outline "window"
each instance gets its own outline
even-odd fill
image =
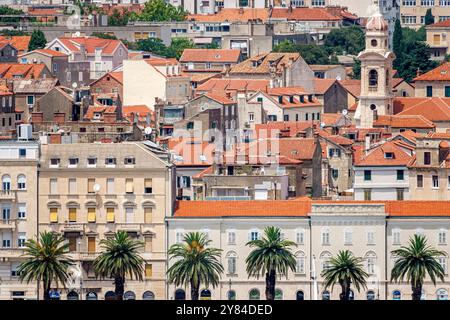
[[[403,0],[403,6],[416,6],[416,0]]]
[[[184,235],[183,231],[177,231],[176,234],[176,243],[182,243],[184,239]]]
[[[126,193],[129,194],[133,194],[134,192],[134,188],[133,179],[131,178],[126,178],[125,181],[125,185]]]
[[[125,157],[124,160],[124,164],[127,165],[134,165],[135,163],[135,158],[130,156],[129,157]]]
[[[339,170],[337,169],[331,169],[331,175],[333,179],[338,179],[339,175]]]
[[[233,290],[229,290],[227,293],[227,299],[230,300],[236,300],[236,292]]]
[[[344,244],[347,245],[352,245],[352,243],[353,233],[351,229],[346,228],[344,231]]]
[[[450,97],[450,86],[445,86],[445,97]]]
[[[5,233],[3,234],[2,247],[5,248],[10,248],[11,246],[11,235],[7,233]]]
[[[312,6],[316,6],[323,7],[325,6],[325,0],[312,0]]]
[[[364,181],[371,181],[371,170],[364,170]]]
[[[90,193],[94,193],[94,191],[95,179],[93,178],[88,178],[87,181],[87,192]]]
[[[366,263],[367,273],[371,275],[371,274],[375,274],[376,256],[377,255],[373,252],[368,252],[365,256]]]
[[[134,221],[134,208],[132,207],[126,207],[125,210],[125,222],[128,223],[133,223]]]
[[[423,188],[423,175],[417,175],[416,180],[417,178],[417,187],[419,188]]]
[[[19,175],[18,178],[18,190],[26,190],[26,176],[24,175]]]
[[[12,190],[11,189],[11,179],[9,175],[4,175],[2,178],[2,189],[6,191]]]
[[[34,96],[29,95],[28,97],[27,95],[27,105],[29,106],[33,106],[34,104]]]
[[[299,244],[304,244],[304,229],[300,229],[296,231],[296,243]]]
[[[19,149],[19,157],[21,158],[25,158],[26,156],[26,149]],[[16,119],[17,121],[17,118]]]
[[[237,268],[236,269],[236,264],[237,256],[235,252],[230,252],[226,254],[227,264],[227,273],[230,274],[236,274]]]
[[[404,180],[404,170],[397,170],[397,180]]]
[[[421,0],[421,6],[434,6],[435,4],[435,0]]]
[[[152,184],[152,178],[146,178],[144,181],[144,192],[145,194],[149,194],[153,193]]]
[[[110,207],[106,208],[106,221],[109,223],[113,223],[115,220],[115,208],[113,207]]]
[[[433,175],[432,178],[432,188],[439,188],[439,177],[437,175]]]
[[[17,218],[20,219],[26,219],[26,204],[24,203],[19,203],[18,206]]]
[[[58,221],[58,208],[50,208],[50,222],[53,223],[57,223]]]
[[[289,115],[284,115],[283,117],[284,121],[289,121]]]
[[[305,272],[305,254],[302,252],[298,252],[295,254],[296,264],[295,269],[295,273],[302,274],[306,273]]]
[[[77,209],[75,208],[69,208],[69,222],[76,222],[77,220]]]
[[[50,167],[58,167],[60,162],[60,159],[58,158],[51,158],[50,161]]]
[[[428,97],[432,97],[433,95],[433,87],[431,86],[426,86],[426,96]]]
[[[249,239],[252,241],[260,239],[259,238],[259,231],[257,230],[251,230],[249,235]]]
[[[260,300],[260,293],[258,289],[252,289],[251,291],[250,289],[249,296],[249,300]]]
[[[445,289],[441,289],[437,290],[437,300],[448,300],[448,291]]]
[[[364,194],[364,199],[365,201],[369,201],[373,200],[371,198],[371,189],[365,189],[363,190]]]
[[[70,158],[69,159],[69,167],[76,167],[78,165],[79,159],[74,157]]]
[[[331,253],[326,251],[326,252],[321,253],[320,258],[321,268],[322,272],[327,270],[330,266],[330,261],[332,257]]]
[[[404,189],[402,188],[398,188],[397,190],[396,188],[397,200],[400,201],[404,200]]]
[[[90,167],[96,167],[97,162],[97,158],[93,157],[89,157],[87,160],[87,166]]]
[[[367,230],[367,243],[368,245],[372,245],[375,244],[375,234],[373,230],[369,230],[368,232]]]
[[[431,163],[431,153],[429,152],[424,152],[424,165],[430,165]]]
[[[322,245],[329,245],[330,243],[330,230],[327,228],[326,228],[321,231],[321,239]]]
[[[95,207],[91,207],[89,208],[88,209],[88,215],[87,219],[88,223],[92,223],[96,222],[96,209]]]
[[[18,238],[18,247],[21,248],[25,247],[26,237],[25,233],[19,233]]]
[[[438,233],[438,244],[446,244],[447,242],[447,231],[444,229],[440,229]]]
[[[194,122],[191,121],[187,123],[186,128],[188,130],[194,129]]]
[[[57,178],[51,178],[50,181],[50,194],[56,194],[58,193]]]
[[[2,219],[7,221],[11,219],[11,208],[8,206],[3,206],[2,209]]]
[[[229,230],[227,233],[227,243],[230,245],[234,245],[236,240],[236,234],[234,230]]]
[[[107,178],[107,183],[106,190],[107,188],[106,193],[109,194],[114,194],[114,179],[112,178]]]
[[[152,252],[153,248],[153,245],[152,236],[147,236],[145,237],[144,246],[144,251],[147,252]]]
[[[392,237],[393,241],[392,239],[394,245],[399,245],[400,243],[400,230],[398,229],[393,229],[392,232]]]
[[[403,16],[401,17],[402,21],[402,24],[415,24],[416,22],[416,16]]]
[[[152,264],[145,264],[145,278],[148,279],[152,278]]]
[[[255,116],[253,112],[250,112],[249,115],[249,122],[254,122]]]
[[[439,263],[443,269],[445,274],[449,273],[448,272],[447,263],[447,258],[445,257],[439,257],[438,260]]]
[[[96,251],[96,238],[94,237],[88,237],[88,252],[91,253],[95,253]]]
[[[71,194],[76,194],[77,190],[76,186],[77,188],[76,179],[74,178],[69,178],[68,181],[68,193]]]
[[[378,73],[377,71],[372,69],[372,70],[369,71],[369,87],[376,87],[378,84]]]

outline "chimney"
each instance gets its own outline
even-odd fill
[[[31,123],[35,124],[39,124],[43,122],[43,113],[41,112],[32,112],[31,115]]]
[[[139,119],[139,114],[137,113],[133,115],[135,116],[134,117],[133,121],[136,125],[138,123]]]
[[[417,68],[416,73],[416,77],[419,77],[422,73],[420,69],[421,68]]]
[[[50,133],[49,142],[51,144],[61,144],[61,133]]]
[[[54,122],[56,122],[58,124],[64,124],[65,122],[65,113],[63,112],[55,112],[54,115]]]
[[[103,119],[104,123],[109,123],[107,124],[115,123],[117,120],[116,113],[114,112],[105,112],[103,115]]]
[[[368,151],[370,148],[371,142],[370,135],[368,134],[366,134],[365,139],[365,144],[364,149],[366,156],[368,152]]]

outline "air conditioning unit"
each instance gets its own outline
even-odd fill
[[[30,124],[22,124],[17,127],[17,134],[18,140],[30,140],[32,137],[32,125]]]

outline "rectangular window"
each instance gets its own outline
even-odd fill
[[[372,245],[375,244],[375,236],[373,231],[368,231],[367,234],[367,243],[368,245]]]
[[[393,244],[398,244],[396,245],[400,244],[400,231],[398,230],[393,230],[392,232]]]
[[[26,219],[26,204],[24,203],[19,203],[18,206],[17,218],[20,219]]]
[[[372,200],[371,197],[371,189],[364,189],[364,199],[365,201],[369,201]]]
[[[402,180],[403,182],[404,178],[404,170],[397,170],[397,180]]]
[[[231,245],[235,244],[235,240],[236,236],[235,231],[228,231],[227,237],[227,241],[230,246],[231,243]]]
[[[87,183],[87,192],[90,193],[94,193],[94,191],[95,179],[93,178],[88,178]]]
[[[371,181],[371,170],[364,170],[364,181]]]
[[[417,186],[418,188],[422,188],[423,186],[423,175],[417,175]]]
[[[68,237],[69,251],[70,252],[76,252],[77,250],[77,238],[72,236],[70,237]]]
[[[75,208],[69,208],[69,222],[76,222],[77,220],[77,209]]]
[[[152,264],[145,264],[145,275],[146,279],[150,279],[152,276]]]
[[[126,178],[125,181],[126,193],[129,194],[133,194],[134,192],[134,188],[133,179],[131,178]]]
[[[339,173],[338,169],[331,169],[331,174],[333,179],[338,179],[339,175]]]
[[[284,115],[284,118],[283,116],[284,121],[289,121],[289,115]]]
[[[433,95],[433,87],[431,86],[426,86],[426,96],[428,97],[432,97]]]
[[[152,178],[145,178],[144,183],[144,193],[149,194],[153,193],[152,184]]]
[[[401,201],[404,200],[404,189],[402,188],[400,188],[396,190],[397,194],[397,200]]]
[[[96,251],[96,238],[94,237],[88,237],[88,252],[91,253],[95,253]]]
[[[57,223],[58,221],[58,208],[50,208],[50,223]]]
[[[26,237],[24,233],[19,233],[18,240],[18,246],[19,248],[23,248],[25,247]]]
[[[26,156],[26,149],[19,149],[19,157],[21,158],[25,158]]]
[[[146,236],[145,239],[144,248],[145,252],[152,252],[152,247],[153,249],[152,242],[152,237],[150,236]]]
[[[34,105],[34,96],[29,95],[28,97],[27,95],[27,105],[31,106]]]
[[[344,233],[344,244],[347,245],[351,245],[352,243],[352,237],[353,235],[351,230],[345,230]]]
[[[424,165],[430,165],[431,163],[431,153],[429,152],[424,152]]]
[[[129,207],[125,208],[125,219],[126,223],[133,223],[134,221],[134,209],[132,207]]]
[[[145,208],[144,209],[144,219],[145,223],[152,223],[152,209],[151,207],[147,207]]]
[[[58,192],[57,182],[57,178],[51,178],[50,181],[50,194],[57,194]]]
[[[297,231],[296,234],[296,243],[299,244],[303,244],[304,242],[304,232],[302,231]]]
[[[88,219],[87,217],[88,223],[94,223],[96,220],[96,208],[88,208]]]
[[[445,97],[450,97],[450,86],[445,86]]]
[[[93,157],[89,157],[87,160],[87,166],[90,167],[96,167],[97,162],[97,158]]]
[[[432,187],[435,188],[439,188],[439,177],[437,175],[433,175],[432,178]]]
[[[76,189],[76,179],[74,178],[69,178],[68,181],[68,190],[69,194],[76,194],[77,190]]]
[[[447,238],[447,234],[445,230],[440,230],[438,236],[438,243],[441,244],[445,244],[447,243],[446,238]]]
[[[106,190],[107,194],[114,194],[114,179],[112,178],[107,178],[107,186]]]
[[[107,217],[107,222],[109,223],[113,223],[115,220],[115,208],[109,207],[110,208],[106,208],[107,214],[106,219]]]

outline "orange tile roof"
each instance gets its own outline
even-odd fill
[[[180,58],[180,62],[209,62],[232,63],[237,63],[239,59],[240,55],[240,49],[185,49],[182,54]]]
[[[36,79],[42,77],[43,71],[47,69],[45,64],[31,64],[9,63],[0,63],[0,77],[4,79],[14,79],[18,77],[22,79],[32,79],[32,78]]]
[[[171,64],[177,65],[179,64],[178,60],[177,60],[174,58],[160,58],[152,57],[154,58],[145,59],[145,61],[149,64],[153,66],[160,66],[173,65]]]
[[[198,92],[217,91],[221,92],[226,91],[234,91],[241,90],[253,92],[260,91],[266,91],[270,83],[270,80],[256,79],[219,79],[213,78],[198,86],[196,90]]]
[[[150,116],[151,121],[155,121],[155,112],[152,110],[146,105],[128,105],[126,106],[122,106],[122,115],[126,118],[132,123],[134,119],[130,118],[132,114],[138,114],[139,118],[139,121],[146,121],[148,113]]]
[[[280,139],[277,138],[273,139],[262,139],[253,141],[247,144],[246,149],[246,153],[249,157],[249,162],[251,162],[251,157],[257,157],[258,162],[266,162],[272,157],[276,155],[289,159],[300,161],[308,160],[312,160],[314,156],[314,153],[317,147],[316,140],[313,138],[290,138]],[[269,151],[271,152],[271,157],[266,153]]]
[[[429,97],[431,98],[394,98],[394,113],[398,115],[420,115],[432,122],[445,122],[450,121],[450,98]]]
[[[415,78],[414,77],[414,81],[450,81],[450,62],[446,62],[435,68]]]
[[[114,113],[116,110],[116,106],[104,106],[97,104],[96,105],[90,106],[88,108],[84,116],[84,118],[88,120],[92,120],[94,118],[94,114],[97,113]]]
[[[355,166],[405,166],[409,164],[412,159],[412,152],[408,153],[404,151],[401,147],[406,147],[403,145],[400,146],[396,141],[388,141],[375,147],[368,151],[368,154],[363,155],[362,158],[355,162]],[[390,158],[385,158],[385,153],[392,153],[394,157]]]
[[[296,137],[300,132],[304,132],[307,129],[312,127],[313,123],[309,121],[298,121],[286,122],[278,121],[276,122],[270,122],[263,124],[256,124],[255,127],[256,138],[260,138],[263,137],[267,138],[276,137],[275,134],[277,131],[278,133],[287,132],[286,136],[292,137]],[[261,133],[264,132],[264,134]]]
[[[174,217],[212,217],[251,216],[270,217],[274,216],[299,217],[306,217],[310,210],[310,201],[268,200],[263,200],[251,201],[178,201],[175,208]]]
[[[268,97],[270,97],[273,102],[282,108],[313,107],[322,106],[319,100],[313,97],[311,102],[308,97],[309,93],[305,92],[304,88],[300,87],[284,87],[282,88],[269,88],[266,95],[265,91],[261,93]],[[299,96],[303,96],[304,101],[302,102]]]
[[[214,92],[209,92],[205,94],[205,96],[221,104],[226,105],[236,104],[237,102],[225,96],[225,95]]]
[[[445,27],[443,28],[450,27],[450,21],[448,20],[443,20],[445,21],[441,21],[428,25],[427,28],[434,27],[438,28]]]
[[[187,20],[191,21],[208,22],[247,22],[251,20],[259,20],[263,22],[267,21],[269,18],[269,10],[266,8],[222,8],[218,13],[214,14],[193,14],[187,16]]]
[[[442,139],[450,139],[450,133],[436,132],[429,132],[427,135],[427,137],[431,138]]]
[[[210,166],[208,167],[199,173],[195,175],[194,175],[191,177],[195,179],[199,179],[201,178],[205,175],[208,174],[212,174],[214,171],[213,166]]]
[[[432,122],[420,115],[380,115],[377,120],[374,120],[373,127],[380,127],[403,128],[410,128],[431,129],[435,127],[435,126]]]
[[[34,52],[41,53],[48,56],[63,57],[67,57],[68,55],[64,53],[55,50],[47,49],[36,49],[38,50],[34,50]]]
[[[28,51],[29,43],[31,39],[31,36],[12,36],[10,42],[11,40],[11,43],[15,48],[19,50],[19,52],[24,52]]]
[[[339,21],[343,19],[338,16],[334,15],[330,13],[325,9],[319,8],[273,8],[270,18],[279,20],[280,19],[292,20],[299,21]]]
[[[353,80],[339,80],[339,82],[349,93],[355,97],[359,97],[361,92],[361,80],[351,79]]]
[[[315,78],[314,81],[314,93],[317,94],[321,94],[319,95],[325,94],[328,90],[336,81],[335,79],[321,79]]]
[[[229,73],[234,75],[235,74],[268,74],[270,71],[270,64],[274,64],[277,72],[281,72],[283,68],[282,66],[288,66],[291,61],[297,61],[300,57],[300,53],[285,53],[273,52],[271,53],[264,53],[250,58],[242,62],[231,67]],[[256,67],[253,63],[257,62]]]
[[[431,216],[429,217],[438,216],[450,216],[450,201],[416,201],[413,200],[409,201],[385,201],[385,209],[388,213],[390,217],[417,216]]]
[[[109,72],[109,75],[117,81],[122,84],[123,84],[123,71],[111,71],[113,72]]]
[[[122,43],[120,40],[107,39],[103,39],[94,37],[59,37],[59,41],[65,45],[70,51],[75,52],[80,52],[80,45],[84,45],[86,52],[90,55],[95,54],[96,48],[102,48],[102,55],[105,54],[111,55]]]

